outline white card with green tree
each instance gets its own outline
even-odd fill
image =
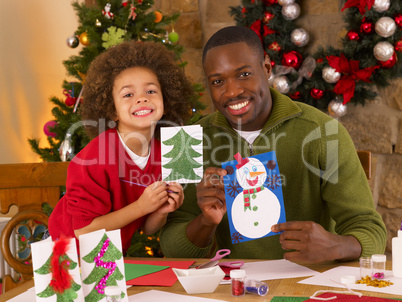
[[[162,176],[162,181],[175,181],[181,183],[198,183],[202,179],[203,173],[203,136],[202,127],[199,125],[190,125],[192,126],[172,127],[162,127],[161,130]]]
[[[39,241],[31,244],[32,259],[32,263],[34,275],[35,291],[36,302],[67,301],[83,301],[84,299],[81,282],[81,277],[79,269],[76,243],[74,238],[63,238],[54,242],[50,236],[45,240]]]
[[[121,302],[128,302],[124,266],[124,261],[122,251],[122,246],[120,233],[120,229],[107,232],[103,229],[79,236],[80,256],[82,282],[85,301],[97,302],[100,301],[104,302],[106,299],[104,289],[109,286],[118,286],[120,289]]]

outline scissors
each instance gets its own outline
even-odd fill
[[[219,260],[226,256],[230,254],[232,252],[228,249],[220,249],[222,250],[218,250],[214,258],[212,258],[209,262],[202,264],[196,268],[198,269],[203,268],[207,268],[212,267],[218,265],[222,267],[237,268],[241,268],[244,264],[244,262],[242,261],[221,262],[219,264]]]

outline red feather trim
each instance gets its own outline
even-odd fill
[[[57,242],[56,240],[53,250],[53,254],[51,258],[50,266],[50,270],[52,273],[52,279],[50,285],[56,293],[63,293],[67,289],[71,288],[72,282],[72,278],[68,271],[70,264],[68,260],[61,261],[61,257],[66,254],[69,244],[69,240],[65,236],[61,236]]]

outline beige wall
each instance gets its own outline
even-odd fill
[[[77,18],[72,8],[70,0],[49,0],[23,1],[1,0],[0,35],[0,160],[0,164],[7,163],[36,162],[41,160],[32,152],[27,141],[28,138],[41,138],[42,145],[46,143],[46,137],[43,132],[43,125],[52,118],[51,111],[53,107],[49,101],[49,97],[53,95],[63,97],[61,85],[67,74],[61,62],[74,54],[78,54],[79,48],[73,49],[66,46],[66,39],[69,35],[73,34],[77,27]]]

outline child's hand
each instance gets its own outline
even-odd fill
[[[178,183],[174,182],[169,182],[166,187],[168,195],[168,199],[166,203],[161,206],[157,211],[158,213],[165,214],[172,212],[179,208],[182,204],[184,199],[184,195],[182,186]]]
[[[158,181],[153,183],[146,188],[141,196],[138,200],[140,204],[141,208],[143,208],[146,213],[151,213],[155,211],[160,208],[163,204],[168,202],[168,198],[169,198],[167,190],[167,186],[165,182]]]

